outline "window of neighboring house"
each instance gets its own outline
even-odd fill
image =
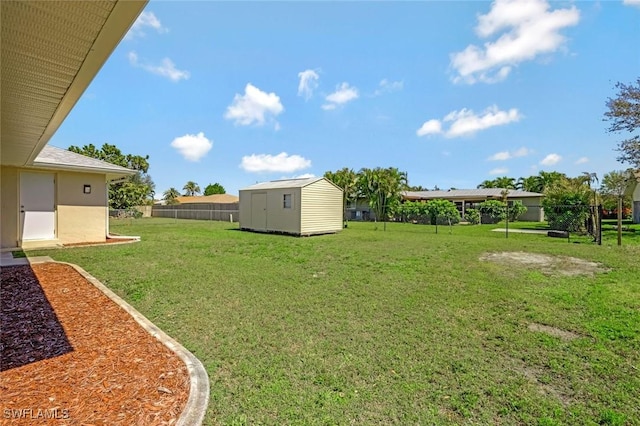
[[[284,194],[283,197],[283,208],[287,209],[291,209],[292,207],[292,194]]]

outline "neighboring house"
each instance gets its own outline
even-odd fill
[[[308,235],[334,233],[343,229],[343,205],[342,190],[324,177],[311,178],[280,180],[256,184],[240,190],[240,213],[239,225],[241,229],[263,232],[272,232],[299,235]]]
[[[203,203],[235,203],[239,202],[239,197],[234,195],[226,194],[213,194],[215,195],[203,196],[181,196],[176,198],[176,201],[180,204]]]
[[[239,197],[228,194],[215,194],[208,196],[182,196],[176,198],[177,204],[166,204],[166,200],[161,203],[157,203],[152,206],[151,216],[180,219],[210,220],[238,222]]]
[[[632,202],[632,219],[633,223],[640,223],[640,170],[634,173],[636,178],[632,185],[630,189]]]
[[[67,243],[104,241],[108,233],[106,182],[135,172],[46,145],[144,7],[147,1],[54,2],[0,1],[2,47],[0,153],[0,241],[2,249]]]
[[[476,189],[440,191],[406,191],[402,192],[402,202],[409,201],[428,201],[434,199],[444,199],[454,202],[463,218],[467,209],[473,208],[477,208],[479,203],[489,200],[503,200],[502,193],[503,189],[489,188],[491,189]],[[520,201],[523,205],[527,206],[527,212],[520,217],[519,220],[532,221],[536,221],[540,222],[544,221],[544,213],[542,207],[542,200],[543,194],[516,190],[509,190],[507,197],[508,202]],[[365,200],[361,200],[351,203],[347,210],[347,216],[349,220],[375,220],[375,215]]]
[[[426,201],[434,199],[444,199],[454,202],[463,218],[467,209],[472,208],[477,208],[478,204],[490,200],[502,200],[504,189],[496,188],[487,188],[483,189],[474,189],[439,191],[407,191],[403,192],[403,201]],[[518,220],[544,222],[544,214],[542,206],[542,200],[543,194],[531,192],[509,189],[507,193],[507,202],[513,202],[518,201],[528,208],[526,212]]]

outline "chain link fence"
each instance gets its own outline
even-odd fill
[[[545,217],[551,230],[548,236],[563,237],[570,239],[572,234],[591,237],[595,243],[602,245],[602,224],[603,210],[601,205],[589,205],[579,204],[577,205],[560,205],[546,206],[545,211]]]

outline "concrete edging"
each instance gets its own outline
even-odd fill
[[[176,426],[198,426],[203,423],[209,401],[209,380],[208,375],[201,362],[189,351],[176,341],[161,330],[134,308],[82,268],[77,265],[65,262],[55,262],[68,265],[72,267],[110,299],[126,311],[150,334],[179,356],[186,366],[190,377],[190,387],[189,396],[185,408],[176,422]]]

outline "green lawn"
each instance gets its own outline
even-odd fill
[[[540,235],[510,234],[508,239],[489,225],[444,227],[404,224],[389,224],[386,233],[369,223],[352,223],[342,234],[302,238],[241,232],[231,223],[144,220],[112,222],[112,232],[143,237],[140,243],[118,246],[68,249],[27,253],[45,255],[82,266],[201,359],[210,377],[211,395],[206,424],[591,424],[640,424],[640,245],[615,246],[615,237],[599,247],[582,238],[569,242]],[[541,268],[499,264],[478,260],[486,252],[518,251],[573,257],[601,263],[610,271],[592,276],[547,275]],[[576,337],[572,340],[547,333],[545,325]]]

